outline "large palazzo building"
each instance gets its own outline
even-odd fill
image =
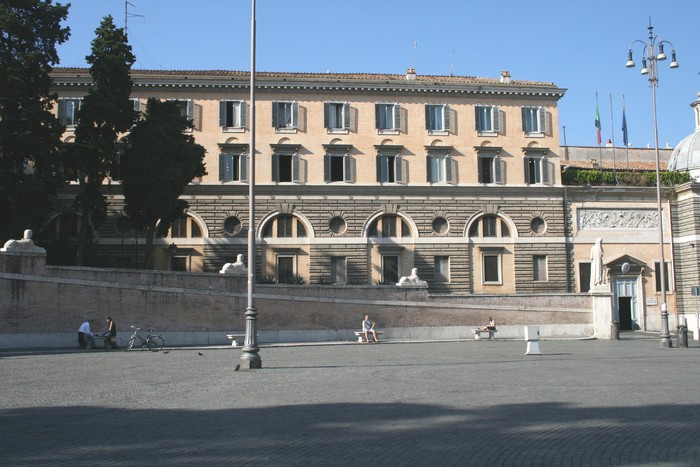
[[[591,247],[599,237],[603,240],[606,283],[613,295],[615,314],[623,329],[659,329],[659,225],[655,188],[623,186],[563,186],[562,169],[572,165],[559,146],[557,103],[566,91],[552,83],[517,80],[505,71],[496,79],[455,76],[421,76],[411,69],[400,75],[358,74],[256,73],[255,165],[257,276],[261,281],[328,285],[357,284],[393,285],[415,268],[432,293],[490,294],[577,293],[589,291]],[[194,124],[192,135],[206,150],[207,175],[190,183],[184,196],[190,206],[186,217],[174,223],[166,238],[157,238],[153,268],[215,273],[247,250],[249,174],[251,130],[248,73],[221,71],[132,71],[134,109],[144,110],[147,98],[176,100]],[[100,228],[96,240],[105,267],[137,267],[145,240],[129,228],[118,181],[108,181],[103,188],[109,199],[109,218]],[[59,99],[58,116],[66,126],[64,142],[71,143],[78,108],[92,81],[87,69],[63,68],[52,73]],[[58,200],[56,214],[46,229],[57,241],[71,239],[81,220],[71,209],[76,187],[67,187]],[[666,267],[670,310],[676,310],[672,243],[670,210],[675,191],[663,190]]]

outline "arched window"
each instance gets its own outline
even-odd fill
[[[408,224],[402,217],[392,214],[387,214],[378,218],[371,223],[368,230],[368,236],[373,237],[387,238],[394,237],[411,237],[411,232]]]
[[[198,222],[191,216],[187,215],[187,216],[176,219],[173,221],[166,237],[171,238],[202,238],[202,229]]]
[[[472,224],[469,231],[469,238],[487,238],[510,237],[511,235],[508,225],[505,220],[495,215],[484,215]]]
[[[262,238],[292,238],[299,237],[303,238],[307,237],[307,233],[306,228],[300,219],[292,214],[280,214],[268,220],[264,225],[261,232]]]

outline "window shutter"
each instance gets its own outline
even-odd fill
[[[436,180],[433,180],[432,171],[432,162],[433,156],[427,154],[426,159],[426,165],[427,183],[432,183]]]
[[[527,121],[527,108],[523,108],[525,107],[521,108],[522,126],[522,131],[524,132],[528,132]]]
[[[377,182],[382,182],[384,181],[383,172],[383,156],[379,155],[376,158],[376,166]]]
[[[492,109],[493,127],[493,131],[500,133],[500,115],[499,108],[495,106]]]
[[[540,107],[539,109],[538,107],[539,127],[539,132],[543,133],[547,133],[547,113],[545,108],[544,107]]]
[[[431,109],[430,105],[425,105],[425,126],[426,130],[431,130],[431,126],[430,122],[431,118],[430,119],[431,115],[430,109]]]
[[[444,105],[443,108],[444,129],[444,130],[449,131],[451,130],[450,121],[450,108],[448,105]]]
[[[328,129],[330,126],[330,115],[331,107],[330,103],[326,102],[324,104],[324,128]]]
[[[292,182],[296,183],[300,182],[300,157],[298,154],[294,154],[293,156],[292,154]]]
[[[224,127],[226,127],[226,111],[227,101],[220,101],[220,106],[219,119],[220,121],[219,126]]]
[[[327,152],[324,156],[324,181],[326,182],[330,182],[331,180],[331,157]]]
[[[194,129],[200,131],[201,131],[202,127],[202,107],[199,105],[194,105],[193,103],[193,119]]]
[[[530,157],[526,157],[522,160],[524,160],[524,165],[525,181],[528,185],[534,182],[530,179],[530,174],[529,165]]]
[[[247,126],[247,105],[245,101],[241,101],[240,104],[240,124],[241,128],[246,128]]]
[[[272,157],[272,180],[275,182],[279,182],[279,157],[277,154],[273,154]]]
[[[401,126],[401,108],[398,104],[394,104],[394,130],[399,130],[400,132]]]
[[[450,156],[445,156],[445,170],[446,180],[444,180],[448,183],[452,183],[452,157]]]
[[[141,111],[141,103],[140,99],[137,98],[132,100],[134,105],[133,109],[136,113],[140,113]]]
[[[249,154],[244,153],[239,156],[240,172],[240,182],[248,182],[248,174],[249,158]],[[245,104],[242,105],[245,106]]]
[[[501,184],[502,182],[502,162],[500,157],[496,156],[493,159],[494,179],[494,183]]]
[[[350,129],[350,122],[351,124],[350,115],[350,104],[346,102],[346,103],[343,104],[344,128],[345,129]]]
[[[292,105],[292,122],[291,124],[292,128],[298,128],[299,126],[299,106],[298,102],[293,102]]]
[[[403,160],[402,156],[398,155],[397,154],[394,158],[394,162],[395,166],[394,168],[395,172],[395,182],[398,183],[402,183],[404,182],[403,175]]]
[[[541,168],[542,183],[544,184],[548,184],[550,179],[549,169],[550,167],[548,161],[546,157],[542,157],[540,160]]]
[[[344,173],[344,182],[353,182],[353,157],[348,154],[343,155]]]
[[[226,154],[220,154],[219,157],[219,181],[226,181]]]
[[[187,103],[187,107],[186,105],[187,111],[187,116],[188,120],[194,120],[194,101],[190,99],[186,101]]]
[[[278,128],[278,116],[279,106],[277,102],[273,102],[272,105],[272,127],[274,128]]]
[[[66,113],[66,104],[65,100],[62,99],[58,101],[58,118],[60,123],[65,126],[67,124]]]

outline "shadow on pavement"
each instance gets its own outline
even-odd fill
[[[632,465],[663,463],[697,466],[700,462],[700,405],[660,405],[630,408],[614,407],[583,408],[557,403],[517,404],[457,410],[436,405],[401,403],[341,404],[238,408],[212,411],[168,410],[129,410],[85,406],[54,408],[31,408],[0,411],[0,464],[7,465],[245,465],[363,465],[367,463],[387,465]]]

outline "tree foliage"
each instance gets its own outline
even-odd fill
[[[158,226],[161,234],[166,232],[173,221],[182,215],[189,204],[180,198],[185,188],[194,178],[206,175],[203,159],[206,151],[202,146],[196,143],[192,135],[185,132],[192,127],[192,123],[182,116],[176,103],[149,99],[145,115],[134,127],[129,136],[121,168],[123,193],[125,200],[125,211],[130,217],[136,229],[146,234],[147,242],[144,267],[148,265],[152,249],[152,243]]]
[[[51,79],[49,74],[54,64],[59,62],[56,46],[66,41],[69,36],[69,29],[60,25],[67,15],[68,6],[52,4],[51,0],[3,0],[0,4],[0,241],[21,237],[22,230],[28,228],[39,229],[43,224],[49,212],[51,198],[60,184],[59,167],[60,139],[63,129],[51,112],[56,95],[50,93]]]
[[[96,30],[90,55],[86,57],[92,78],[92,86],[84,98],[78,113],[79,121],[76,127],[75,141],[66,152],[66,174],[70,180],[79,180],[81,190],[75,200],[75,207],[82,215],[82,220],[76,264],[81,265],[86,263],[85,253],[91,242],[96,228],[103,222],[106,216],[107,206],[106,198],[101,191],[102,184],[114,169],[117,162],[117,143],[119,135],[129,130],[135,119],[135,114],[130,97],[133,84],[129,73],[135,60],[123,29],[115,27],[112,17],[107,15]]]
[[[569,168],[562,172],[562,183],[565,185],[589,185],[593,186],[608,185],[635,186],[644,186],[649,187],[656,186],[656,171],[650,171],[629,172],[623,171],[614,172],[608,170],[604,171],[589,169]],[[673,186],[694,180],[688,172],[666,171],[661,171],[660,176],[661,184],[665,186]]]

